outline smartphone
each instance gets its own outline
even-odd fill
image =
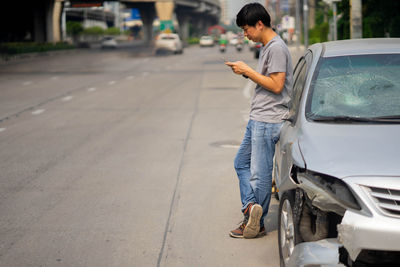
[[[226,57],[221,56],[221,59],[225,62],[231,62],[225,58]],[[243,74],[242,76],[247,79],[249,77]]]

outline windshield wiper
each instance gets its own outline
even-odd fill
[[[372,121],[368,118],[359,117],[343,116],[326,116],[322,117],[318,117],[312,119],[315,121],[328,122],[370,122]]]
[[[391,116],[385,116],[371,117],[368,119],[374,120],[372,121],[387,122],[400,122],[400,115],[389,115]]]
[[[372,117],[361,117],[341,116],[325,116],[323,117],[318,117],[312,118],[313,121],[322,122],[366,122],[370,123],[377,122],[396,123],[400,122],[400,116],[392,116]]]

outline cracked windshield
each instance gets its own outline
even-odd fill
[[[386,116],[400,116],[400,76],[398,75],[400,71],[400,56],[391,54],[379,55],[346,56],[323,59],[320,64],[320,68],[313,80],[312,87],[311,104],[309,108],[308,116],[313,117],[348,116],[353,117],[368,118]]]

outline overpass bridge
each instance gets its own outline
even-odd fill
[[[221,9],[219,0],[120,0],[120,2],[125,4],[129,8],[138,8],[143,22],[145,38],[148,41],[152,39],[152,25],[156,16],[161,20],[172,20],[174,15],[176,16],[179,26],[179,34],[184,41],[189,35],[189,24],[193,25],[197,30],[202,31],[213,25],[218,23],[221,15]]]
[[[23,0],[19,1],[5,1],[2,5],[2,10],[0,18],[0,42],[21,41],[27,40],[38,42],[56,42],[61,41],[61,17],[65,4],[64,0]],[[178,21],[179,27],[178,31],[182,39],[186,39],[189,35],[189,24],[201,31],[205,30],[210,26],[219,22],[221,9],[219,0],[111,0],[121,2],[129,8],[136,8],[139,10],[143,24],[144,36],[147,41],[152,41],[152,27],[154,19],[157,17],[161,20],[171,20],[175,17]],[[70,0],[71,4],[78,3],[85,5],[90,5],[94,3],[101,4],[105,0]]]

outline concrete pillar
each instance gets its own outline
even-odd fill
[[[44,20],[45,13],[44,13],[41,5],[38,5],[34,7],[34,11],[33,34],[33,41],[36,42],[45,42],[46,40],[45,27],[45,18]]]
[[[54,33],[53,28],[54,30],[54,24],[53,24],[55,1],[53,0],[49,0],[51,1],[46,1],[46,6],[45,10],[46,14],[45,13],[45,18],[46,28],[45,26],[46,32],[46,42],[53,42],[54,37]]]
[[[177,18],[179,25],[179,34],[182,41],[186,44],[186,42],[189,37],[189,28],[190,18],[191,18],[189,15],[182,12],[183,13],[177,13]]]
[[[200,36],[202,33],[204,26],[204,21],[203,17],[197,16],[195,19],[194,23],[194,27],[197,37],[201,37]]]
[[[149,4],[144,4],[142,5],[138,8],[140,13],[141,19],[143,23],[143,27],[144,39],[146,43],[150,43],[152,41],[153,37],[153,24],[156,13],[153,2]]]
[[[167,20],[171,20],[173,19],[174,3],[173,1],[169,1],[165,2],[157,2],[156,1],[155,6],[157,13],[158,18],[163,21]]]
[[[53,34],[53,38],[52,42],[57,43],[55,42],[60,42],[62,38],[61,37],[61,19],[63,3],[62,4],[63,0],[55,0],[53,12]]]
[[[309,0],[309,29],[313,29],[315,26],[315,20],[316,0]]]
[[[350,37],[351,39],[362,38],[362,1],[360,0],[350,0]]]

